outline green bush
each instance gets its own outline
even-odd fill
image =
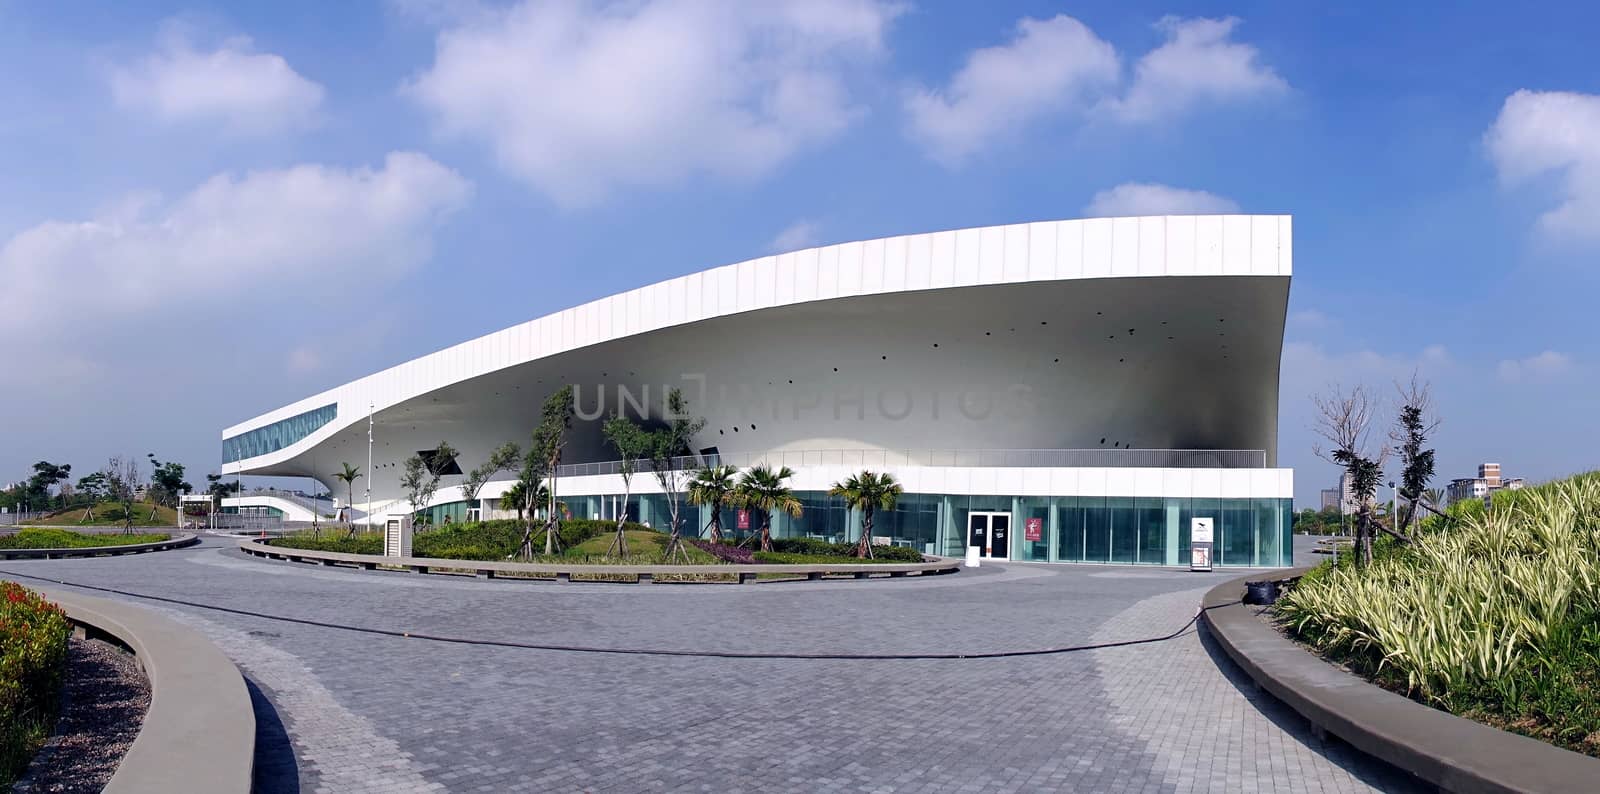
[[[40,745],[49,734],[54,721],[66,659],[69,626],[61,610],[20,585],[6,581],[0,583],[0,787],[8,787],[23,771]]]
[[[89,534],[54,528],[25,528],[13,535],[0,536],[0,548],[19,549],[85,548],[166,541],[171,537],[167,533],[119,534]]]
[[[1414,533],[1415,541],[1407,546],[1388,540],[1375,544],[1373,565],[1358,569],[1347,559],[1321,566],[1277,602],[1277,613],[1298,637],[1381,684],[1459,714],[1594,755],[1600,755],[1600,472],[1519,491],[1497,493],[1489,510],[1473,499],[1451,508],[1448,519],[1432,518]]]
[[[855,543],[833,543],[811,538],[775,538],[772,543],[774,552],[780,553],[821,556],[855,557],[857,547]],[[872,555],[877,561],[922,562],[924,557],[913,548],[892,546],[872,546]]]
[[[431,558],[494,561],[516,555],[526,525],[514,520],[493,520],[484,522],[448,523],[419,531],[413,537],[413,556]],[[307,530],[273,540],[271,545],[300,549],[374,555],[383,553],[382,532],[362,532],[348,538],[343,530],[323,530],[320,537],[315,537]],[[562,550],[572,549],[587,540],[615,530],[615,523],[607,520],[569,519],[561,522],[559,536]],[[536,524],[532,537],[535,554],[543,551],[543,524]],[[641,524],[628,523],[626,528],[631,531],[653,531]]]

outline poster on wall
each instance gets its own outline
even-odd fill
[[[739,509],[736,515],[736,525],[737,529],[744,530],[750,529],[750,510]]]
[[[1025,540],[1031,542],[1037,542],[1042,540],[1042,518],[1035,517],[1026,519],[1025,526]]]
[[[1191,571],[1211,571],[1213,567],[1213,518],[1207,517],[1196,517],[1191,519]]]

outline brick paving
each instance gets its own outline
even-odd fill
[[[199,628],[237,662],[254,687],[260,728],[258,790],[318,792],[530,791],[1117,792],[1405,790],[1404,777],[1334,741],[1318,742],[1298,717],[1260,694],[1194,628],[1167,642],[1045,656],[952,660],[786,660],[615,655],[444,643],[287,622],[130,598]],[[1233,575],[1105,566],[994,565],[930,579],[711,586],[526,583],[334,569],[247,558],[226,539],[208,539],[200,548],[129,557],[0,562],[0,579],[9,571],[214,605],[354,626],[520,643],[736,652],[937,653],[1036,649],[1167,635],[1187,623],[1205,589]]]

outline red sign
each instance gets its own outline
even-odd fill
[[[741,509],[737,511],[736,525],[738,529],[743,530],[750,529],[750,511]]]
[[[1042,518],[1026,518],[1025,527],[1025,541],[1036,542],[1042,540]]]

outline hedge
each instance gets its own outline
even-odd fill
[[[430,558],[493,561],[515,555],[518,550],[525,523],[507,519],[478,522],[443,524],[417,532],[413,538],[413,556]],[[381,531],[362,532],[348,538],[344,529],[324,530],[319,538],[303,532],[273,540],[271,545],[309,550],[378,555],[383,553]],[[615,523],[609,520],[569,519],[562,521],[559,530],[560,545],[563,552],[604,533],[614,531]],[[535,527],[532,538],[536,555],[543,551],[543,523]],[[631,521],[625,528],[632,531],[654,531]]]
[[[12,535],[0,537],[0,548],[21,549],[86,548],[132,544],[161,542],[169,539],[171,535],[164,533],[120,534],[82,533],[56,528],[25,528]]]
[[[60,608],[43,600],[39,595],[12,582],[0,582],[0,788],[10,786],[26,768],[33,755],[49,734],[55,718],[66,661],[69,625]]]

